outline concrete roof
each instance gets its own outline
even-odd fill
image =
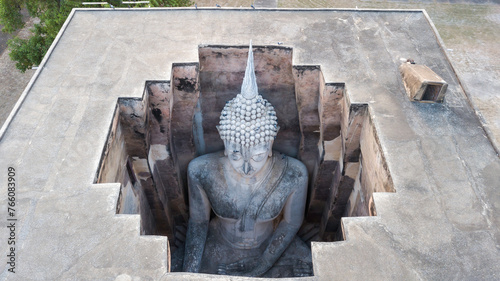
[[[141,97],[145,80],[169,80],[172,63],[198,61],[198,44],[247,45],[251,38],[254,45],[284,44],[293,48],[295,65],[320,64],[326,82],[345,82],[351,102],[367,102],[393,179],[396,193],[374,193],[377,217],[344,218],[347,241],[332,243],[314,243],[312,247],[315,277],[321,280],[348,279],[403,280],[426,279],[497,279],[500,274],[500,194],[499,187],[500,161],[466,96],[443,49],[433,26],[424,11],[328,10],[175,9],[106,10],[74,10],[24,95],[24,100],[0,141],[0,183],[7,185],[7,167],[16,168],[16,275],[7,272],[9,265],[2,263],[0,276],[17,279],[113,279],[120,277],[166,278],[170,280],[208,278],[186,274],[167,274],[167,254],[166,237],[139,237],[138,216],[113,214],[120,184],[92,185],[118,97]],[[450,84],[444,104],[411,103],[406,96],[398,69],[399,64],[409,58],[428,66]],[[1,231],[2,253],[8,253],[8,231]],[[0,188],[1,206],[7,205],[7,188]],[[4,230],[8,224],[6,207],[0,210]]]

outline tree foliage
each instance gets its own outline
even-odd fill
[[[10,54],[11,59],[16,62],[16,67],[23,72],[35,65],[39,65],[50,46],[51,45],[72,9],[76,7],[84,7],[81,2],[103,2],[107,0],[0,0],[0,24],[4,25],[2,32],[12,33],[24,27],[24,23],[21,11],[25,7],[31,17],[39,18],[40,22],[34,25],[31,37],[27,39],[22,39],[18,37],[9,40],[8,45],[11,51]],[[170,7],[189,6],[193,3],[188,0],[150,0],[150,6],[155,7]],[[107,2],[116,7],[136,7],[149,6],[142,4],[131,5],[129,4],[123,4],[121,0],[108,0]],[[94,8],[100,6],[93,6]]]
[[[0,23],[4,24],[2,31],[12,33],[24,26],[21,10],[24,8],[28,11],[30,17],[37,17],[41,21],[33,26],[31,38],[26,39],[22,39],[16,36],[8,41],[8,45],[11,51],[9,55],[13,61],[16,61],[16,66],[22,73],[34,65],[39,65],[45,54],[49,48],[70,12],[72,8],[81,6],[81,1],[67,0],[0,0]]]
[[[152,7],[178,7],[189,6],[193,5],[193,2],[189,0],[149,0]]]
[[[0,0],[0,24],[4,25],[1,32],[11,33],[25,26],[22,18],[22,14],[20,12],[23,0]]]
[[[35,33],[33,36],[26,40],[15,37],[8,41],[9,48],[11,48],[11,51],[9,55],[12,60],[16,62],[16,68],[23,72],[30,68],[34,65],[38,65],[42,61],[43,57],[47,51],[50,46],[50,44],[46,37],[43,36],[39,33]],[[34,28],[39,30],[39,25]]]

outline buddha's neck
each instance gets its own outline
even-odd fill
[[[245,176],[240,174],[235,171],[239,176],[236,178],[238,182],[242,185],[248,186],[250,187],[257,186],[265,180],[272,169],[273,160],[271,155],[267,160],[264,166],[256,173],[250,176]]]

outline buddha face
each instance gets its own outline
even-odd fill
[[[238,173],[244,177],[250,177],[260,172],[265,165],[267,161],[272,154],[272,140],[271,142],[263,143],[255,145],[256,146],[246,147],[242,146],[239,144],[231,142],[226,142],[225,147],[225,152],[232,166]]]

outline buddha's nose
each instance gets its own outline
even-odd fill
[[[243,167],[243,171],[247,176],[251,170],[252,167],[251,166],[249,162],[248,161],[244,161]]]

